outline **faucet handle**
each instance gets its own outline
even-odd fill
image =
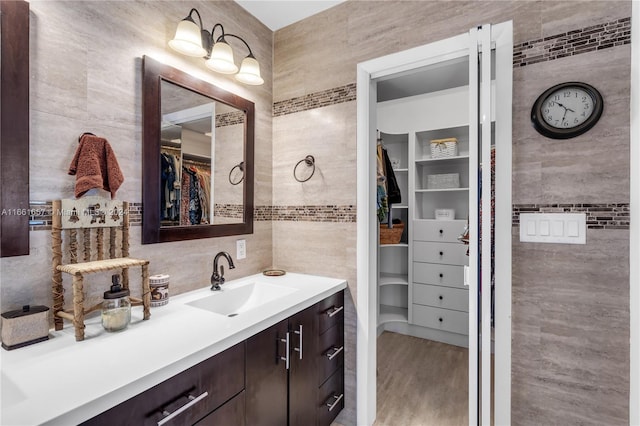
[[[224,275],[224,266],[222,265],[220,265],[220,269],[219,284],[224,284],[225,280]]]

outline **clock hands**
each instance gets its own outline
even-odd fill
[[[564,123],[567,112],[568,111],[575,112],[575,111],[567,107],[566,107],[561,103],[556,101],[555,103],[564,109],[565,111],[562,118],[562,123],[563,121]]]

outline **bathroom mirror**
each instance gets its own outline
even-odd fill
[[[144,56],[143,64],[143,244],[253,233],[254,103],[179,70]]]

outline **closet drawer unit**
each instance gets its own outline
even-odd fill
[[[464,267],[462,266],[427,263],[417,262],[413,262],[413,281],[422,284],[431,284],[435,285],[459,288],[466,288],[464,285]]]
[[[413,288],[413,302],[417,304],[459,311],[468,312],[469,300],[469,292],[465,289],[459,289],[447,287],[419,284],[414,283]]]
[[[344,315],[344,291],[341,291],[325,299],[318,303],[318,308],[319,322],[318,333],[321,334],[330,328],[340,323],[343,323]]]
[[[317,403],[317,424],[321,426],[329,426],[338,414],[344,407],[344,393],[343,372],[341,368],[329,378],[319,389]]]
[[[414,304],[413,307],[413,323],[417,325],[461,334],[468,335],[468,313]]]
[[[318,355],[318,386],[325,382],[327,378],[337,371],[339,367],[343,365],[344,359],[344,334],[342,324],[338,324],[319,336]]]
[[[413,222],[413,240],[441,242],[459,242],[458,237],[463,233],[466,222],[465,220],[442,221],[438,220],[417,220]]]
[[[446,243],[426,242],[414,241],[413,260],[419,262],[435,263],[453,265],[468,265],[467,246],[460,243]]]

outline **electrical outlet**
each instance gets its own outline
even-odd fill
[[[243,240],[237,240],[236,243],[237,252],[236,257],[238,260],[241,259],[245,259],[246,257],[246,240],[242,239]]]

